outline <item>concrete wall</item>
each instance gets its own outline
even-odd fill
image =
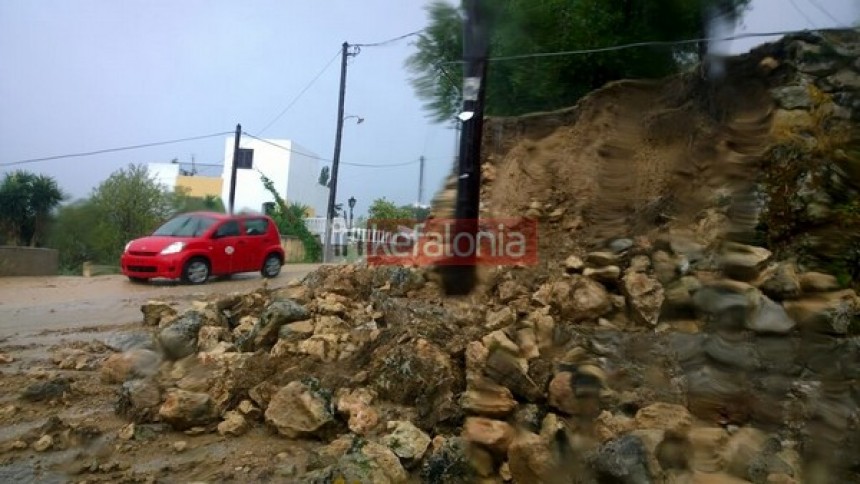
[[[0,276],[32,276],[55,275],[58,273],[58,251],[54,249],[5,246],[0,246]]]

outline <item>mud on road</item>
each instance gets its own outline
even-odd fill
[[[124,276],[112,275],[89,278],[69,276],[0,278],[0,339],[49,331],[65,330],[131,323],[141,320],[140,305],[150,299],[171,299],[178,303],[215,294],[252,290],[263,283],[261,276],[255,273],[236,274],[229,278],[216,278],[204,285],[185,285],[172,281],[154,281],[147,284],[130,283]],[[309,264],[285,265],[279,277],[268,281],[269,287],[276,288],[285,285],[294,278],[302,277],[318,266]]]

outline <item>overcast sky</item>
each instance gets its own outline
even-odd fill
[[[262,136],[291,139],[325,159],[333,156],[339,74],[339,52],[342,42],[373,43],[418,30],[426,26],[425,0],[246,0],[242,2],[217,0],[0,0],[0,163],[232,131],[239,122],[248,133],[257,134],[328,64],[320,79]],[[343,163],[388,164],[412,162],[426,156],[425,201],[429,201],[450,169],[455,148],[454,131],[448,126],[429,123],[408,81],[404,60],[415,49],[409,39],[381,47],[367,47],[349,61],[346,113],[366,118],[360,126],[349,119],[344,129],[342,159]],[[199,164],[220,164],[223,160],[223,137],[150,148],[0,168],[0,173],[22,168],[55,176],[63,189],[75,198],[84,197],[113,171],[130,163],[167,162],[174,158],[189,163],[193,154]],[[855,24],[860,14],[860,0],[753,0],[754,5],[737,32],[751,32],[830,27]],[[371,200],[383,196],[403,204],[417,201],[418,163],[405,166],[375,169],[344,165],[340,166],[338,202],[354,195],[358,200],[357,213],[364,213]],[[734,41],[728,48],[734,52],[744,51],[766,39]],[[219,175],[219,167],[203,168],[202,174]]]

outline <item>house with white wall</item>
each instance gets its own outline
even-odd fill
[[[235,193],[235,212],[248,211],[263,212],[265,203],[274,202],[274,197],[265,188],[260,177],[261,173],[271,180],[280,196],[289,203],[294,202],[309,206],[313,214],[325,214],[328,198],[328,188],[318,183],[321,164],[314,153],[287,139],[269,139],[265,141],[244,137],[240,140]],[[231,137],[225,139],[225,160],[222,175],[224,182],[222,188],[222,198],[225,204],[229,204],[232,166],[235,140]]]

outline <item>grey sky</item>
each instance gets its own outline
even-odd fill
[[[4,62],[0,79],[0,162],[117,147],[233,130],[238,121],[248,133],[258,134],[337,53],[342,42],[369,43],[384,40],[425,27],[424,0],[328,0],[324,1],[268,0],[227,1],[217,0],[123,0],[0,0],[0,59]],[[388,164],[415,161],[422,155],[427,157],[425,196],[427,202],[451,167],[455,134],[448,126],[429,124],[409,83],[403,60],[414,50],[409,39],[385,47],[365,48],[349,65],[346,113],[366,118],[360,126],[348,120],[344,130],[342,162]],[[189,163],[193,153],[198,163],[221,164],[224,139],[217,138],[160,147],[2,168],[2,172],[22,168],[55,176],[63,189],[76,198],[83,197],[111,172],[130,163],[165,162],[175,157]],[[267,137],[292,139],[325,159],[333,156],[339,65],[336,59],[322,76],[284,116],[263,134]],[[754,7],[738,31],[762,31],[835,26],[835,22],[814,6],[815,2],[845,24],[857,23],[860,0],[793,0],[809,19],[805,19],[787,0],[754,0]],[[363,213],[372,199],[383,196],[402,204],[414,202],[417,196],[418,164],[382,170],[341,165],[338,201],[353,195],[359,200],[358,213]],[[731,51],[742,51],[763,40],[733,41]],[[219,175],[220,168],[208,168],[201,173]]]

